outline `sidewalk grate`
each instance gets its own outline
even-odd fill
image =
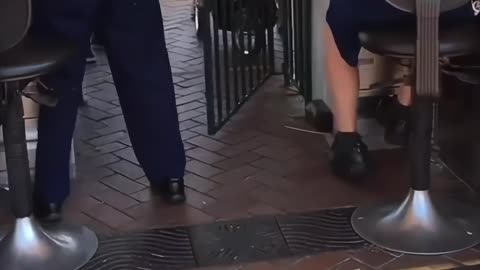
[[[367,245],[362,239],[354,233],[350,225],[350,219],[353,209],[349,208],[328,210],[301,215],[294,215],[273,217],[256,217],[250,219],[199,225],[186,228],[158,229],[143,232],[120,235],[106,238],[101,237],[100,246],[96,256],[83,270],[131,269],[154,270],[191,268],[196,266],[229,265],[283,258],[295,255],[317,254],[332,251],[357,249]]]

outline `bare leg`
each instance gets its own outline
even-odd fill
[[[368,148],[362,141],[360,136],[356,133],[357,129],[357,117],[359,88],[360,84],[359,79],[359,69],[350,65],[344,60],[338,49],[331,30],[329,26],[326,27],[324,39],[326,43],[326,62],[327,76],[329,83],[330,93],[333,99],[333,106],[335,122],[337,133],[332,148],[332,154],[331,165],[334,173],[338,176],[349,179],[355,179],[362,178],[367,175],[370,170],[371,166],[368,155]],[[398,103],[402,105],[409,105],[411,92],[409,87],[403,87],[398,92]],[[401,126],[395,125],[389,125],[390,134],[394,141],[399,141],[396,136],[399,130],[403,130],[405,125]]]
[[[331,94],[333,98],[334,105],[333,106],[335,118],[335,123],[337,131],[342,132],[356,132],[356,127],[358,102],[359,86],[359,75],[358,68],[348,65],[342,57],[336,45],[333,35],[329,26],[328,25],[325,34],[327,75]]]
[[[397,98],[399,103],[404,106],[410,106],[411,104],[411,90],[412,92],[411,86],[407,85],[405,85],[398,89],[396,93],[397,94]]]
[[[350,66],[342,57],[338,49],[330,28],[328,25],[325,31],[326,53],[326,61],[327,75],[329,83],[330,93],[333,99],[333,106],[335,123],[337,132],[332,147],[331,167],[333,171],[337,176],[351,180],[361,178],[367,175],[370,169],[368,154],[368,149],[356,132],[357,128],[357,116],[359,85],[359,73],[358,68]]]

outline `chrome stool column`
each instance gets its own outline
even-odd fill
[[[408,55],[417,59],[414,69],[416,73],[416,86],[413,107],[412,128],[410,141],[411,191],[402,202],[382,203],[369,206],[359,207],[352,216],[352,225],[355,231],[363,238],[369,242],[385,249],[409,254],[424,255],[436,255],[460,251],[474,246],[480,243],[480,224],[478,216],[478,210],[469,205],[444,198],[438,200],[431,197],[429,192],[430,184],[431,139],[435,97],[439,97],[439,70],[438,55],[443,54],[454,54],[452,47],[442,46],[442,39],[448,39],[448,34],[439,36],[438,28],[440,12],[453,9],[469,2],[466,0],[386,0],[391,4],[406,11],[412,12],[416,11],[417,17],[417,39],[409,37],[403,40],[404,46],[396,51],[388,49],[378,49],[383,46],[378,41],[373,47],[377,46],[378,52],[393,56],[406,56],[405,51],[409,51]],[[458,39],[457,53],[467,48],[472,49],[479,43],[467,35],[460,37],[451,35],[453,40]],[[389,33],[385,32],[382,41],[387,42]],[[373,41],[375,33],[365,33],[371,36]],[[407,50],[408,45],[412,48]]]
[[[414,106],[414,121],[411,141],[410,160],[412,175],[411,191],[403,201],[390,203],[382,203],[369,206],[359,207],[352,216],[352,224],[355,231],[363,238],[369,242],[385,249],[409,254],[424,255],[436,255],[459,251],[472,247],[480,243],[480,229],[478,215],[478,210],[469,205],[444,198],[432,198],[429,193],[430,185],[430,174],[431,128],[433,109],[432,102],[417,100]]]
[[[32,216],[32,183],[30,177],[23,113],[22,99],[17,89],[7,89],[7,83],[3,83],[2,92],[3,96],[2,103],[5,108],[5,113],[3,127],[10,194],[13,213],[16,219],[12,230],[0,240],[0,264],[2,269],[15,270],[31,270],[35,269],[56,270],[73,270],[78,269],[89,261],[97,251],[98,241],[96,235],[86,228],[63,224],[57,224],[42,228]],[[17,85],[19,83],[11,83]]]

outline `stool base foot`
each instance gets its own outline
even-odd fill
[[[409,254],[422,255],[438,255],[456,252],[473,247],[480,243],[480,222],[477,216],[478,210],[468,205],[450,201],[446,199],[436,201],[432,201],[428,191],[411,191],[403,203],[381,204],[368,207],[359,207],[352,216],[352,225],[354,229],[362,238],[371,243],[387,250]]]
[[[94,255],[98,246],[98,241],[96,235],[91,231],[84,227],[77,227],[72,225],[60,224],[53,225],[45,229],[40,226],[33,218],[24,218],[16,220],[13,230],[4,236],[0,242],[0,264],[2,269],[28,270],[37,269],[60,270],[77,270],[88,262]]]

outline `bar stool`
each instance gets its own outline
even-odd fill
[[[411,138],[410,144],[411,191],[403,201],[395,203],[382,203],[357,208],[352,217],[352,226],[359,235],[369,242],[385,249],[409,254],[424,255],[436,255],[459,251],[480,244],[480,224],[478,220],[478,210],[469,205],[444,198],[439,199],[430,196],[430,163],[433,104],[440,94],[439,57],[466,55],[478,49],[480,45],[479,28],[472,26],[457,27],[439,30],[439,17],[442,12],[455,9],[465,4],[470,0],[385,0],[398,9],[417,14],[417,31],[371,31],[360,33],[360,40],[366,49],[375,53],[392,57],[411,59],[414,76],[414,91]]]
[[[16,218],[13,228],[0,240],[0,268],[10,270],[32,270],[36,269],[55,270],[71,270],[78,269],[90,260],[96,251],[98,244],[97,236],[91,231],[84,227],[62,224],[51,225],[43,228],[35,220],[32,216],[32,183],[30,174],[26,142],[25,125],[23,117],[22,90],[29,81],[53,71],[61,66],[69,56],[73,54],[73,47],[57,40],[40,40],[26,34],[30,26],[31,12],[31,5],[30,0],[0,1],[0,117],[3,128],[5,151],[10,194],[13,214]]]

